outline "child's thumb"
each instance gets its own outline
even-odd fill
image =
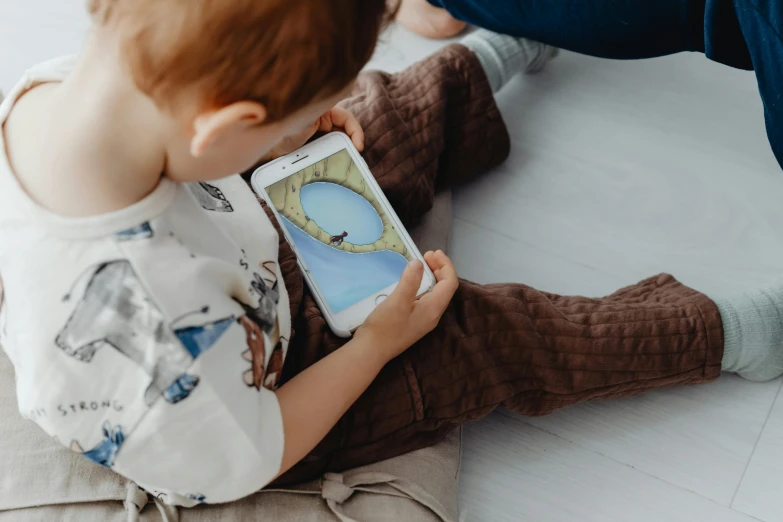
[[[404,302],[413,302],[415,299],[422,281],[423,271],[423,263],[417,259],[408,263],[394,292],[394,297]]]

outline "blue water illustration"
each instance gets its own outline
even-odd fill
[[[307,216],[314,221],[324,230],[331,235],[339,235],[345,232],[349,232],[345,240],[351,243],[359,245],[372,244],[379,239],[383,231],[383,225],[380,217],[377,212],[367,200],[349,189],[337,184],[326,182],[319,182],[306,185],[301,188],[300,198],[302,206]]]
[[[399,281],[407,263],[406,258],[398,253],[386,250],[359,254],[339,250],[314,239],[283,216],[283,221],[312,277],[333,313],[337,313]],[[316,183],[303,187],[301,196],[304,205],[306,188],[308,193],[307,213],[316,223],[330,233],[349,232],[347,241],[359,243],[354,237],[370,238],[366,242],[375,242],[383,230],[378,231],[365,223],[382,222],[374,208],[362,198],[346,188],[329,183]],[[339,205],[333,199],[340,191],[349,192],[353,197],[362,199],[367,205],[358,204],[350,197],[338,196]],[[341,223],[334,229],[325,227],[323,223],[329,220],[333,224]]]

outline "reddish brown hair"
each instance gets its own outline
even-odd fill
[[[270,121],[282,119],[312,102],[337,93],[350,84],[372,55],[380,32],[394,13],[385,0],[88,0],[88,7],[96,22],[119,34],[123,42],[123,56],[138,88],[162,107],[171,107],[180,93],[193,91],[203,106],[224,106],[241,100],[255,100],[267,106]]]

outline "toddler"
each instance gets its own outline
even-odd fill
[[[127,477],[172,504],[222,503],[246,496],[272,482],[289,483],[395,456],[436,442],[461,423],[481,417],[501,404],[523,414],[541,415],[576,402],[716,379],[722,367],[759,380],[780,374],[778,342],[766,316],[748,314],[758,296],[750,294],[721,305],[667,276],[657,276],[602,299],[555,296],[517,284],[481,286],[458,280],[452,262],[440,251],[424,255],[439,282],[430,294],[415,300],[423,266],[411,262],[397,289],[348,341],[333,336],[304,284],[294,256],[270,216],[237,173],[298,147],[317,131],[344,130],[360,150],[405,224],[412,225],[427,211],[438,188],[468,180],[505,159],[510,141],[492,96],[515,72],[539,70],[554,50],[533,42],[478,32],[398,75],[358,74],[371,55],[389,12],[384,0],[199,0],[90,0],[94,27],[83,54],[32,67],[0,107],[0,274],[4,283],[0,323],[0,340],[15,366],[20,411],[68,448]],[[728,309],[743,312],[729,321]]]

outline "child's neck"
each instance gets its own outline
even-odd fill
[[[96,215],[124,208],[142,199],[156,187],[165,168],[167,136],[172,135],[169,121],[163,117],[151,101],[136,89],[126,72],[121,69],[118,50],[111,39],[95,33],[90,39],[75,68],[64,82],[39,86],[21,98],[11,113],[5,128],[6,143],[15,173],[31,197],[45,207],[59,214],[70,216]]]

